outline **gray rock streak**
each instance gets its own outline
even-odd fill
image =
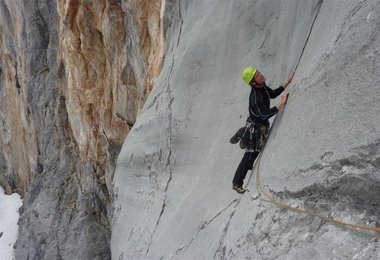
[[[230,204],[220,211],[213,217],[209,220],[202,223],[195,234],[190,241],[190,242],[185,245],[182,246],[175,251],[175,255],[177,258],[180,254],[182,252],[191,246],[201,231],[207,228],[208,225],[212,222],[224,212],[232,205],[235,204],[234,208],[229,217],[229,219],[224,228],[222,236],[221,241],[227,232],[230,222],[234,214],[236,209],[239,204],[240,199],[234,199]],[[215,254],[220,250],[218,249],[216,253]]]

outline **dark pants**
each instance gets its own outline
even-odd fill
[[[245,152],[245,153],[235,173],[233,180],[233,184],[243,185],[243,181],[247,174],[248,170],[252,170],[253,164],[259,153],[260,152],[254,151],[256,152]]]

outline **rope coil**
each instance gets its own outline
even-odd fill
[[[256,171],[256,183],[258,194],[262,194],[267,200],[264,200],[283,208],[285,208],[294,212],[302,213],[311,216],[317,217],[327,222],[353,229],[357,229],[363,231],[369,231],[377,233],[380,233],[380,228],[348,223],[343,221],[337,220],[331,217],[325,216],[316,212],[301,208],[297,208],[291,205],[276,199],[264,190],[261,184],[260,175],[260,164],[262,153],[261,152],[257,162]]]

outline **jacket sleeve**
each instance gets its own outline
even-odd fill
[[[277,107],[275,106],[271,108],[266,108],[263,102],[263,98],[260,92],[253,91],[250,102],[250,111],[254,116],[262,119],[265,120],[275,115],[278,111]]]
[[[266,86],[265,87],[269,94],[270,98],[276,98],[278,96],[285,90],[283,86],[281,86],[276,89],[274,89],[274,90]]]

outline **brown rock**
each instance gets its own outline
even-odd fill
[[[5,187],[7,194],[18,192],[24,196],[24,204],[20,211],[19,236],[17,241],[16,258],[47,259],[67,258],[82,255],[90,259],[96,257],[109,258],[109,230],[108,216],[111,205],[111,185],[116,159],[122,144],[160,73],[165,49],[162,2],[149,0],[137,1],[89,0],[33,1],[24,2],[12,1],[0,1],[0,185]]]

